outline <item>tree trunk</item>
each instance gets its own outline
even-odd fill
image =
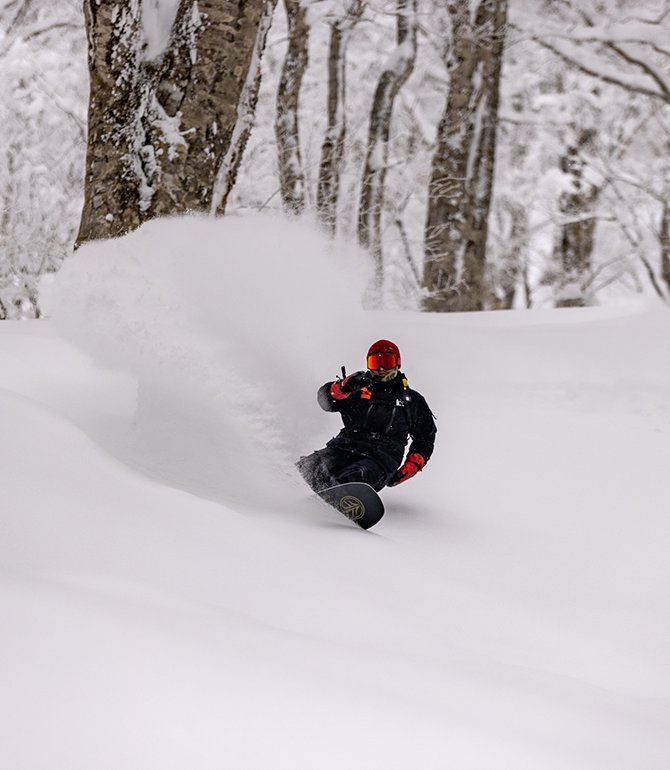
[[[238,116],[238,103],[252,61],[264,0],[233,2],[226,0],[180,0],[167,46],[158,52],[145,37],[141,21],[141,4],[131,0],[85,0],[91,85],[89,109],[89,128],[84,205],[77,246],[89,240],[120,236],[156,216],[210,211],[217,170],[229,147]]]
[[[568,193],[564,193],[559,203],[560,211],[564,218],[554,250],[554,258],[559,268],[558,280],[554,288],[557,308],[574,307],[582,307],[586,305],[585,293],[592,265],[596,222],[593,211],[601,190],[596,187],[585,185],[583,178],[583,164],[577,156],[577,150],[571,148],[563,160],[563,171],[570,175],[573,189]]]
[[[308,64],[309,27],[306,20],[307,6],[301,4],[300,0],[284,0],[287,16],[289,40],[277,94],[277,110],[275,128],[278,156],[280,187],[283,206],[288,214],[299,215],[303,211],[305,203],[305,183],[300,150],[298,106],[300,90],[304,73]]]
[[[346,136],[346,111],[345,107],[346,85],[346,50],[352,32],[362,15],[364,8],[362,0],[352,0],[344,15],[333,23],[331,29],[328,64],[328,123],[322,147],[317,194],[317,211],[319,220],[325,231],[331,236],[335,235],[337,220],[337,208],[339,193],[340,172],[344,154],[344,144]]]
[[[670,300],[670,204],[666,199],[663,204],[660,232],[661,260],[661,277],[665,285],[666,291],[666,297]]]
[[[528,237],[528,216],[526,208],[515,200],[509,199],[502,201],[499,231],[503,245],[495,262],[487,262],[487,289],[489,297],[485,309],[504,310],[513,309],[518,291],[526,279],[526,252]],[[509,220],[509,226],[504,222],[505,214]]]
[[[218,171],[210,213],[221,217],[225,212],[228,198],[236,180],[246,146],[254,124],[255,113],[261,81],[261,61],[276,6],[277,0],[264,0],[262,17],[258,28],[252,60],[238,106],[238,116],[228,149]]]
[[[381,237],[381,217],[384,199],[384,185],[388,161],[390,129],[393,108],[396,96],[413,71],[417,48],[417,29],[416,0],[397,0],[397,46],[386,63],[378,81],[371,110],[367,153],[363,175],[358,218],[358,240],[360,245],[370,251],[374,263],[376,288],[381,289],[383,278],[383,259]]]
[[[486,244],[493,178],[501,64],[507,14],[507,0],[481,0],[473,22],[469,10],[456,0],[450,0],[448,7],[454,33],[448,65],[451,73],[450,88],[444,113],[438,129],[437,146],[432,165],[425,233],[423,286],[426,293],[422,309],[432,312],[473,311],[484,309],[485,295]]]

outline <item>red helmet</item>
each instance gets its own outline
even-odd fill
[[[401,358],[399,348],[393,342],[386,340],[379,340],[370,347],[367,354],[367,361],[368,369],[375,371],[381,366],[385,369],[390,369],[401,365]]]

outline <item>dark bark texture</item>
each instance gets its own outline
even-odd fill
[[[661,257],[661,276],[665,285],[666,293],[666,297],[670,300],[670,202],[664,201],[661,219],[660,235]]]
[[[298,215],[303,211],[305,204],[305,182],[300,149],[298,106],[303,76],[308,64],[309,28],[306,19],[308,7],[301,4],[300,0],[284,0],[287,16],[289,36],[288,47],[284,62],[277,95],[277,110],[275,128],[278,156],[279,176],[282,201],[285,211],[290,214]]]
[[[447,64],[450,71],[450,86],[444,113],[438,128],[437,146],[432,165],[425,233],[423,285],[424,292],[423,309],[431,312],[476,311],[484,308],[486,293],[485,279],[488,220],[492,192],[501,67],[507,15],[507,0],[481,0],[473,22],[466,4],[450,0],[448,8],[452,26],[452,42]]]
[[[233,2],[218,0],[181,0],[166,49],[150,61],[146,58],[139,3],[128,0],[85,0],[91,86],[89,109],[89,128],[84,205],[77,246],[89,240],[120,236],[156,216],[209,211],[217,170],[228,148],[237,119],[237,107],[252,59],[264,0]]]
[[[254,124],[255,114],[261,82],[261,62],[276,5],[278,0],[264,0],[263,14],[258,28],[251,66],[238,104],[238,119],[227,151],[219,168],[211,210],[212,215],[224,216],[229,196],[234,186],[247,144]]]
[[[559,202],[559,208],[564,219],[561,225],[554,251],[554,259],[558,266],[559,272],[555,285],[556,297],[556,307],[583,307],[586,303],[585,293],[590,279],[597,221],[594,215],[594,209],[601,191],[596,187],[585,184],[583,178],[583,165],[578,156],[576,148],[570,148],[563,160],[563,171],[571,177],[572,191],[563,194]]]
[[[362,0],[352,0],[344,16],[332,24],[329,45],[328,68],[328,97],[327,110],[328,122],[322,147],[317,192],[317,211],[320,223],[326,232],[331,236],[335,235],[337,223],[337,208],[339,196],[340,173],[343,161],[346,134],[346,49],[351,33],[361,17],[364,7]]]

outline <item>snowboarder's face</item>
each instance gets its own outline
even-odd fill
[[[398,373],[400,367],[396,366],[390,369],[385,369],[381,366],[376,370],[370,370],[370,374],[376,379],[383,382],[387,382],[395,378]]]

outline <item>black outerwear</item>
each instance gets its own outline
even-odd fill
[[[400,372],[390,383],[373,379],[369,389],[370,398],[365,398],[365,391],[356,391],[344,399],[336,400],[330,395],[331,381],[319,388],[317,399],[323,410],[340,413],[344,426],[337,436],[327,442],[326,447],[300,459],[297,467],[311,487],[317,490],[349,481],[365,481],[378,491],[385,486],[403,461],[407,441],[411,439],[408,454],[419,453],[427,462],[433,451],[436,429],[434,418],[423,396],[407,386],[404,375]]]

